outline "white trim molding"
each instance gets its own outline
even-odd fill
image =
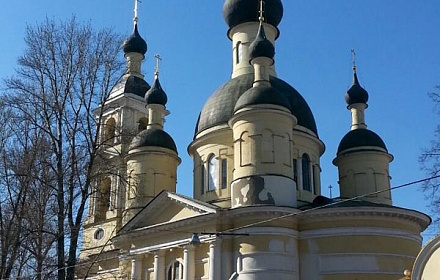
[[[379,236],[386,237],[407,239],[416,242],[420,244],[422,243],[422,237],[417,234],[402,230],[385,228],[379,227],[340,227],[338,228],[326,228],[314,230],[302,231],[300,232],[299,237],[300,240],[318,238],[322,238],[338,236]]]

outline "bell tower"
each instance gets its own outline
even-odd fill
[[[147,44],[138,31],[138,4],[136,0],[134,11],[134,25],[132,34],[125,40],[122,46],[126,63],[126,69],[124,74],[109,94],[105,102],[93,112],[97,119],[101,120],[98,128],[99,138],[97,145],[99,146],[99,153],[95,162],[95,175],[93,179],[93,187],[89,201],[88,216],[85,222],[81,258],[94,253],[108,243],[107,241],[116,234],[122,224],[123,211],[126,203],[126,179],[127,170],[125,160],[131,141],[137,133],[146,129],[148,124],[148,116],[144,96],[151,86],[145,81],[141,71],[141,64],[147,51]]]

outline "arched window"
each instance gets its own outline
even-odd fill
[[[184,269],[182,263],[178,261],[174,261],[171,265],[169,265],[167,273],[167,280],[182,280],[183,278]]]
[[[302,159],[302,174],[303,186],[303,190],[309,191],[311,192],[312,191],[311,180],[311,173],[310,162],[310,158],[307,154],[303,154]]]
[[[97,197],[96,214],[96,219],[99,220],[104,220],[106,217],[106,213],[109,209],[110,203],[110,201],[111,179],[107,177],[102,180],[99,185],[96,193]]]
[[[104,132],[105,132],[104,138],[105,142],[112,143],[116,142],[114,140],[116,132],[116,122],[114,118],[110,118],[105,124],[105,128]]]
[[[216,189],[218,189],[219,180],[218,175],[219,177],[219,161],[213,154],[209,156],[208,161],[208,169],[207,167],[208,174],[207,172],[208,178],[208,191],[212,191]]]
[[[146,129],[148,124],[148,119],[144,117],[143,117],[139,119],[138,124],[138,132],[140,132]]]
[[[241,63],[242,59],[242,44],[240,40],[238,43],[237,41],[236,48],[236,64],[237,64]]]

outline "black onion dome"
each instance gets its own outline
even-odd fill
[[[360,86],[356,73],[354,73],[353,82],[353,84],[347,92],[345,96],[346,103],[347,103],[349,107],[351,105],[357,103],[362,103],[366,104],[368,101],[369,97],[368,93],[365,89]]]
[[[177,148],[175,143],[172,137],[168,133],[161,129],[157,128],[151,128],[144,130],[134,137],[130,145],[129,150],[143,147],[160,147],[169,149],[175,151],[177,154]]]
[[[386,151],[388,151],[386,146],[384,142],[379,135],[372,131],[367,129],[356,129],[348,132],[342,139],[338,147],[337,154],[338,156],[345,151],[349,149],[355,148],[366,147],[375,147],[380,148]]]
[[[144,55],[147,51],[147,44],[143,38],[140,35],[138,31],[137,24],[135,24],[133,32],[124,42],[122,47],[125,54],[126,53],[135,52],[140,53]]]
[[[158,104],[163,105],[165,106],[167,102],[167,96],[163,89],[162,88],[158,77],[156,77],[151,88],[147,92],[145,95],[145,100],[147,104]]]
[[[124,93],[130,93],[134,94],[143,98],[148,90],[150,89],[150,85],[144,80],[143,79],[136,76],[130,75],[125,82],[124,91]]]
[[[195,135],[205,130],[218,125],[227,124],[230,118],[232,117],[237,101],[243,93],[252,88],[254,80],[254,74],[252,73],[241,75],[230,80],[224,84],[210,96],[202,109],[198,119],[195,131]],[[290,111],[296,116],[299,125],[308,129],[318,135],[317,129],[314,117],[310,108],[302,96],[290,85],[284,81],[276,77],[271,76],[270,81],[271,85],[286,97],[290,104]]]
[[[234,27],[242,23],[249,22],[258,22],[259,12],[259,0],[226,0],[223,6],[223,16],[225,21],[230,28]],[[277,27],[281,21],[283,16],[283,6],[281,0],[265,0],[264,13],[265,22],[274,26]]]
[[[275,48],[272,43],[268,40],[265,34],[264,28],[262,24],[261,23],[256,37],[254,41],[250,44],[249,49],[250,60],[251,60],[258,57],[265,57],[273,59],[273,58],[275,54]]]
[[[276,105],[284,107],[291,111],[291,107],[288,98],[279,91],[273,87],[269,85],[258,85],[260,86],[250,88],[250,89],[243,93],[237,101],[235,105],[234,112],[235,112],[242,108],[252,105],[260,105],[265,104]]]

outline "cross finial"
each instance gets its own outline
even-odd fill
[[[154,56],[156,59],[155,74],[156,77],[160,76],[159,75],[159,71],[160,61],[162,61],[162,59],[159,54],[157,54]]]
[[[330,198],[332,198],[332,189],[333,189],[332,185],[329,185],[328,189],[329,187]]]
[[[356,54],[354,49],[351,49],[352,57],[352,65],[354,73],[356,73]]]
[[[134,7],[134,16],[133,20],[135,25],[137,24],[138,20],[138,2],[142,2],[139,0],[135,0]]]
[[[264,1],[262,0],[260,0],[259,7],[259,18],[258,18],[260,22],[260,23],[264,22]]]

